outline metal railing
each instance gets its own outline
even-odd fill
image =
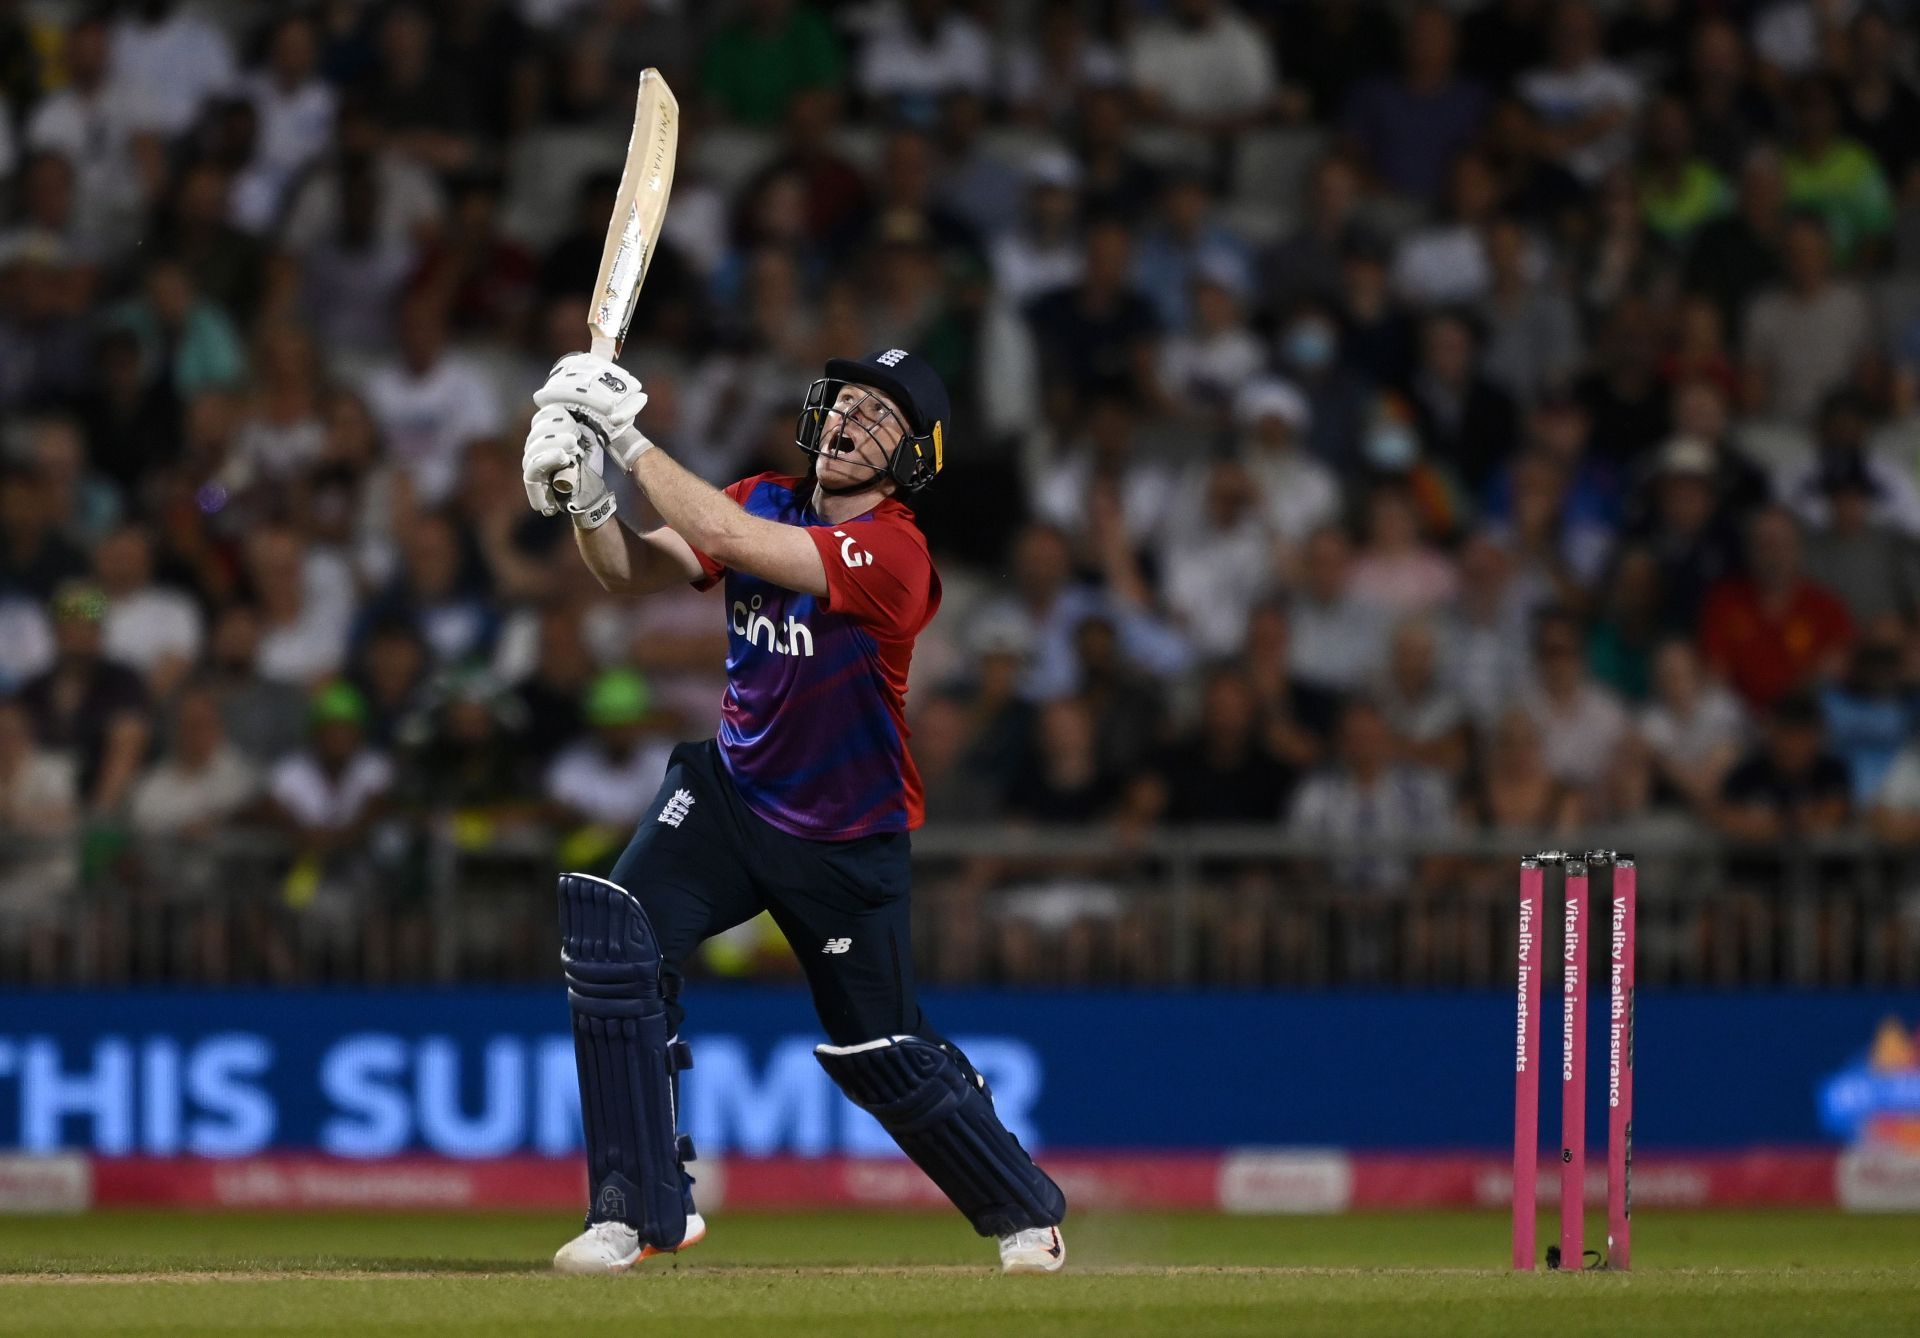
[[[1575,844],[1633,850],[1641,863],[1641,981],[1717,985],[1920,983],[1920,852],[1892,850],[1857,832],[1769,847],[1739,846],[1673,823],[1566,833],[1453,833],[1330,844],[1271,828],[1200,827],[1143,831],[933,826],[914,837],[916,962],[922,979],[947,983],[1261,987],[1485,987],[1511,974],[1516,861],[1534,849]],[[510,981],[552,976],[552,881],[566,833],[522,828],[476,838],[473,826],[450,817],[382,828],[354,849],[304,852],[278,833],[225,830],[202,840],[159,839],[96,831],[74,840],[0,836],[0,981],[49,983]],[[688,968],[726,976],[792,973],[791,958],[768,925],[734,933]]]

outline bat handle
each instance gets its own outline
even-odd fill
[[[557,497],[570,497],[578,487],[578,467],[568,467],[555,474],[550,485]],[[590,351],[597,357],[613,359],[618,352],[615,340],[595,332],[590,340]]]

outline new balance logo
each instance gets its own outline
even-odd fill
[[[844,954],[850,951],[851,941],[849,937],[828,939],[822,949],[822,953],[834,955]]]
[[[686,789],[677,789],[669,799],[658,816],[657,821],[674,828],[679,828],[695,802],[695,797]]]

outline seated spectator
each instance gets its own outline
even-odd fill
[[[1441,676],[1438,633],[1424,614],[1407,618],[1395,627],[1375,698],[1393,733],[1401,759],[1454,779],[1462,773],[1468,760],[1470,745],[1469,721],[1465,704]]]
[[[1272,824],[1282,819],[1298,775],[1293,766],[1275,754],[1263,730],[1252,687],[1236,669],[1217,668],[1207,673],[1198,725],[1161,751],[1138,782],[1135,801],[1139,815],[1174,825],[1235,823]]]
[[[1000,787],[975,765],[970,711],[963,695],[943,690],[924,700],[913,715],[913,756],[921,778],[927,811],[938,814],[942,824],[972,824],[987,821],[997,808]]]
[[[221,716],[222,732],[249,763],[258,768],[295,750],[304,738],[305,693],[296,686],[259,675],[257,666],[262,624],[258,607],[243,600],[223,606],[214,618],[208,640],[207,667],[198,684],[214,697]]]
[[[1632,151],[1632,123],[1642,93],[1632,72],[1606,59],[1598,16],[1588,0],[1560,0],[1554,11],[1547,63],[1523,73],[1518,82],[1519,92],[1541,117],[1548,153],[1591,188],[1610,172],[1626,163]]]
[[[442,174],[460,171],[471,166],[478,150],[479,111],[469,81],[475,72],[435,58],[435,33],[431,19],[421,8],[399,4],[376,18],[375,66],[361,82],[360,92],[370,113],[389,134],[396,151]]]
[[[1631,703],[1646,702],[1651,690],[1654,652],[1664,627],[1659,562],[1648,548],[1627,545],[1617,552],[1600,596],[1600,607],[1588,637],[1588,657],[1595,679]]]
[[[1541,731],[1546,766],[1555,779],[1595,796],[1611,776],[1631,727],[1627,711],[1613,692],[1594,680],[1587,667],[1583,630],[1578,619],[1565,610],[1549,608],[1536,617],[1533,633],[1535,679],[1521,701]]]
[[[1166,17],[1140,25],[1131,35],[1126,51],[1129,80],[1151,116],[1198,130],[1223,132],[1261,122],[1274,106],[1278,85],[1273,56],[1266,38],[1251,22],[1223,0],[1177,0]]]
[[[363,619],[409,622],[425,642],[437,664],[452,665],[487,657],[498,631],[498,613],[488,597],[484,568],[468,547],[468,543],[446,514],[430,512],[416,516],[399,537],[401,567],[394,580],[368,603]]]
[[[59,532],[58,516],[46,504],[43,473],[36,466],[0,468],[0,589],[43,603],[63,584],[84,577],[89,569],[86,556]]]
[[[1812,211],[1824,221],[1836,255],[1844,261],[1890,234],[1894,219],[1894,199],[1886,177],[1873,155],[1859,142],[1841,133],[1840,112],[1832,85],[1823,77],[1812,77],[1797,84],[1791,95],[1791,115],[1794,137],[1783,159],[1787,199],[1793,207]]]
[[[1578,309],[1558,284],[1536,271],[1525,226],[1516,219],[1505,217],[1494,220],[1485,231],[1485,249],[1491,281],[1477,312],[1486,332],[1483,366],[1487,379],[1519,404],[1527,405],[1569,386],[1581,360],[1582,344]]]
[[[1413,867],[1404,856],[1366,852],[1369,845],[1441,836],[1454,826],[1453,804],[1445,778],[1434,771],[1395,760],[1394,738],[1378,706],[1363,699],[1350,702],[1341,712],[1335,761],[1303,783],[1294,797],[1288,822],[1290,833],[1339,851],[1331,863],[1332,876],[1344,886],[1363,892],[1381,892],[1408,887]]]
[[[1526,645],[1532,609],[1527,595],[1515,578],[1512,554],[1490,531],[1469,536],[1459,551],[1460,585],[1453,607],[1441,612],[1440,632],[1442,673],[1451,690],[1460,696],[1478,730],[1487,731],[1510,709],[1530,674]]]
[[[1314,532],[1303,545],[1300,582],[1290,613],[1289,663],[1292,674],[1310,687],[1339,694],[1363,688],[1381,662],[1391,618],[1382,607],[1361,597],[1353,584],[1353,555],[1351,542],[1340,528],[1330,524]]]
[[[1853,801],[1858,810],[1864,812],[1882,786],[1898,752],[1920,724],[1920,702],[1904,679],[1905,658],[1904,631],[1898,618],[1889,617],[1864,627],[1845,676],[1821,688],[1817,694],[1830,750],[1845,763],[1852,778]]]
[[[1751,408],[1788,424],[1810,423],[1824,398],[1850,381],[1858,364],[1874,345],[1871,305],[1857,284],[1834,277],[1830,242],[1826,228],[1817,218],[1801,216],[1789,223],[1783,245],[1785,283],[1757,294],[1748,309],[1744,324],[1745,398]]]
[[[1422,325],[1418,365],[1408,386],[1421,436],[1431,457],[1476,492],[1483,488],[1495,468],[1513,453],[1520,431],[1514,402],[1479,370],[1477,334],[1464,316],[1444,312],[1429,317]]]
[[[1139,237],[1134,264],[1134,282],[1141,293],[1152,303],[1162,328],[1175,331],[1189,326],[1192,316],[1190,297],[1194,283],[1204,274],[1242,300],[1251,290],[1254,274],[1252,249],[1221,217],[1205,175],[1194,169],[1165,177],[1152,220]]]
[[[207,101],[234,88],[237,73],[231,42],[225,31],[213,20],[171,0],[150,0],[123,13],[113,24],[110,36],[111,65],[115,81],[139,110],[140,126],[173,137],[188,130]]]
[[[1451,561],[1425,540],[1414,499],[1407,489],[1384,484],[1374,486],[1367,498],[1366,540],[1352,568],[1351,588],[1357,597],[1398,616],[1448,604],[1458,591],[1458,574]]]
[[[442,304],[427,294],[410,299],[402,311],[399,331],[400,359],[376,369],[364,386],[365,399],[390,452],[409,476],[420,503],[437,506],[450,498],[457,485],[461,461],[471,441],[498,436],[506,423],[493,386],[470,361],[447,351],[447,314]]]
[[[1897,186],[1906,182],[1920,147],[1920,98],[1908,84],[1900,58],[1901,36],[1892,14],[1877,4],[1857,7],[1847,32],[1840,94],[1842,123],[1846,131],[1872,153],[1887,181]]]
[[[1905,852],[1920,844],[1920,741],[1913,741],[1904,746],[1889,769],[1873,801],[1869,815],[1871,831],[1877,839]]]
[[[935,118],[937,102],[946,94],[965,90],[986,97],[993,91],[995,64],[991,37],[976,20],[946,0],[901,0],[897,6],[887,10],[861,52],[854,80],[862,95],[872,103],[893,106],[905,119],[929,126]]]
[[[403,615],[388,616],[374,613],[356,649],[349,680],[361,694],[367,709],[365,728],[374,746],[391,751],[419,730],[430,703],[434,665],[432,654],[417,622]]]
[[[1746,749],[1746,719],[1737,700],[1722,686],[1706,676],[1691,642],[1677,638],[1664,641],[1653,657],[1652,699],[1640,711],[1637,724],[1653,770],[1654,790],[1651,798],[1657,806],[1681,805],[1704,816],[1719,797],[1725,776]]]
[[[1190,319],[1167,338],[1160,354],[1160,386],[1177,410],[1195,421],[1197,426],[1224,426],[1238,392],[1266,368],[1266,348],[1247,323],[1243,305],[1248,294],[1244,271],[1234,262],[1215,255],[1198,261],[1191,285]]]
[[[1810,529],[1806,539],[1806,570],[1810,579],[1833,592],[1845,604],[1854,623],[1863,626],[1888,616],[1907,617],[1920,610],[1920,553],[1913,538],[1873,515],[1882,492],[1866,457],[1857,455],[1827,461],[1817,481],[1825,522]]]
[[[420,266],[412,281],[413,290],[427,294],[448,313],[450,326],[463,336],[515,341],[521,337],[533,307],[537,260],[520,241],[504,233],[500,216],[502,183],[497,177],[478,171],[466,173],[454,182],[446,228],[421,257]],[[662,265],[660,277],[668,277],[671,267]],[[670,293],[672,281],[661,287],[661,295]]]
[[[1651,496],[1637,542],[1649,549],[1659,565],[1665,630],[1693,634],[1698,627],[1700,612],[1710,590],[1737,568],[1740,526],[1730,493],[1725,486],[1724,455],[1700,438],[1682,437],[1669,441],[1657,457],[1649,488]]]
[[[1594,342],[1591,371],[1576,384],[1575,393],[1585,405],[1592,424],[1592,440],[1596,455],[1629,469],[1647,451],[1656,447],[1671,432],[1669,389],[1659,376],[1661,311],[1640,291],[1640,283],[1628,284],[1612,307]]]
[[[1348,470],[1361,449],[1362,441],[1378,397],[1368,369],[1351,348],[1343,350],[1341,325],[1332,306],[1314,299],[1304,299],[1285,315],[1277,339],[1277,370],[1306,397],[1308,408],[1304,441],[1310,455],[1334,470]],[[1388,322],[1397,321],[1397,314],[1388,313]],[[1396,336],[1388,336],[1388,343],[1398,343]]]
[[[1122,777],[1102,766],[1093,711],[1084,701],[1070,698],[1049,701],[1037,711],[1031,754],[1001,796],[1001,814],[1022,823],[1084,825],[1108,821],[1115,816],[1122,794]]]
[[[1266,746],[1277,757],[1298,772],[1319,764],[1336,727],[1340,698],[1334,693],[1308,684],[1292,676],[1290,650],[1292,632],[1288,605],[1281,599],[1267,599],[1256,605],[1249,615],[1245,640],[1236,664],[1252,692]]]
[[[1124,222],[1109,220],[1091,227],[1086,241],[1084,274],[1077,285],[1048,292],[1030,302],[1024,310],[1036,344],[1045,385],[1053,397],[1048,409],[1057,420],[1065,421],[1095,394],[1151,386],[1160,327],[1152,306],[1132,283],[1132,238]]]
[[[1812,530],[1825,526],[1830,518],[1824,494],[1827,482],[1859,475],[1870,493],[1872,521],[1912,538],[1920,538],[1920,486],[1916,486],[1909,462],[1895,457],[1894,452],[1872,449],[1873,412],[1866,397],[1853,389],[1839,389],[1824,398],[1818,409],[1813,451],[1782,465],[1777,478],[1777,496]]]
[[[334,89],[318,72],[318,35],[311,17],[293,12],[278,19],[270,33],[263,67],[245,76],[239,91],[253,106],[258,126],[258,149],[253,168],[239,190],[236,222],[255,234],[267,232],[278,221],[286,192],[303,171],[326,151],[331,141],[337,101]]]
[[[1237,459],[1214,460],[1204,469],[1204,495],[1192,524],[1169,525],[1161,549],[1161,595],[1199,656],[1212,659],[1230,654],[1243,642],[1249,610],[1273,585],[1275,535],[1266,518],[1260,494],[1246,466]],[[1183,504],[1178,513],[1185,518],[1189,508]]]
[[[1488,295],[1493,276],[1488,252],[1489,230],[1499,215],[1499,183],[1485,157],[1467,152],[1452,163],[1447,191],[1447,207],[1443,218],[1406,236],[1394,256],[1392,271],[1394,293],[1417,308],[1478,303]],[[1545,268],[1538,252],[1522,256],[1529,278],[1538,281]]]
[[[247,810],[260,793],[260,772],[225,737],[219,696],[204,685],[188,685],[174,704],[165,754],[140,779],[131,792],[128,817],[135,830],[145,835],[204,841]]]
[[[337,681],[314,691],[307,714],[309,738],[306,748],[279,761],[269,773],[266,786],[268,816],[289,836],[297,853],[281,892],[286,907],[297,912],[317,911],[336,933],[358,918],[368,888],[369,832],[388,810],[395,772],[389,757],[365,741],[366,706],[356,689]]]
[[[1840,828],[1850,814],[1852,782],[1846,765],[1826,749],[1819,706],[1811,697],[1795,692],[1775,700],[1768,713],[1763,743],[1740,761],[1726,777],[1715,813],[1716,826],[1727,836],[1746,843],[1774,843],[1795,837],[1832,833]]]
[[[136,165],[137,143],[151,128],[137,94],[127,79],[112,76],[107,22],[97,14],[85,14],[66,31],[61,53],[66,85],[40,101],[24,124],[23,145],[33,152],[54,154],[71,164],[76,174],[76,228],[98,255],[118,254],[134,237],[142,205],[141,177]]]
[[[105,599],[96,587],[68,583],[55,595],[52,608],[57,659],[51,668],[22,687],[18,699],[27,714],[39,746],[65,754],[76,768],[79,799],[88,814],[105,818],[118,813],[137,777],[152,736],[149,700],[137,672],[108,658],[102,649]]]
[[[829,22],[813,6],[793,0],[754,0],[739,12],[730,14],[706,47],[700,63],[699,86],[726,119],[754,126],[777,127],[794,100],[804,92],[837,89],[843,78],[844,62],[839,42]]]
[[[171,258],[151,262],[145,270],[142,292],[108,314],[108,323],[131,332],[140,347],[146,379],[167,382],[182,399],[190,399],[201,391],[237,386],[246,369],[245,353],[231,317],[197,291],[185,266]]]
[[[1029,160],[1026,168],[1027,194],[1020,218],[994,239],[989,258],[997,295],[1018,308],[1048,291],[1071,287],[1080,281],[1084,267],[1084,252],[1080,235],[1078,190],[1082,176],[1078,162],[1065,151],[1042,151]]]
[[[1096,396],[1080,419],[1080,431],[1061,454],[1031,477],[1030,504],[1036,517],[1078,540],[1088,522],[1089,502],[1097,485],[1110,486],[1117,496],[1128,541],[1139,547],[1164,532],[1175,481],[1167,467],[1158,461],[1140,458],[1136,441],[1136,429],[1141,413],[1138,401],[1131,396],[1111,393]]]
[[[1127,662],[1121,653],[1117,629],[1111,620],[1096,614],[1082,621],[1073,635],[1079,672],[1078,700],[1093,714],[1102,769],[1119,776],[1131,775],[1160,741],[1164,732],[1165,707],[1159,684]]]
[[[107,603],[101,641],[105,655],[140,672],[156,699],[164,699],[199,658],[205,635],[204,621],[198,605],[185,591],[155,581],[152,536],[143,527],[127,525],[109,534],[94,551],[96,579]]]
[[[40,979],[51,977],[57,968],[58,940],[51,923],[65,898],[75,889],[80,868],[75,836],[82,807],[73,757],[38,744],[26,710],[20,703],[0,697],[0,922],[28,941],[28,975]]]
[[[1287,312],[1305,298],[1329,304],[1338,300],[1342,285],[1342,257],[1362,227],[1360,219],[1362,181],[1358,167],[1348,158],[1332,153],[1317,161],[1310,179],[1304,219],[1266,254],[1261,263],[1260,306],[1268,311]]]
[[[1645,222],[1655,233],[1672,244],[1683,245],[1709,223],[1731,212],[1734,192],[1710,161],[1695,152],[1691,119],[1685,102],[1675,94],[1664,94],[1655,101],[1649,116],[1646,145],[1640,169],[1639,192]]]
[[[1700,617],[1699,634],[1705,659],[1755,711],[1764,711],[1792,691],[1808,689],[1818,676],[1836,674],[1854,638],[1854,627],[1845,607],[1833,593],[1806,578],[1799,527],[1783,508],[1766,508],[1755,515],[1747,527],[1747,574],[1720,580],[1707,595]]]
[[[1097,611],[1106,615],[1118,630],[1122,653],[1129,662],[1153,674],[1175,674],[1187,665],[1191,653],[1183,637],[1160,619],[1132,592],[1098,590],[1073,582],[1073,552],[1065,535],[1047,525],[1029,526],[1015,541],[1011,575],[1014,592],[987,605],[981,620],[1021,628],[1030,656],[1021,691],[1027,700],[1039,702],[1069,695],[1077,689],[1077,660],[1073,645],[1073,634],[1084,619]],[[1107,549],[1126,548],[1124,530],[1116,523],[1110,527]]]
[[[1356,86],[1343,113],[1343,131],[1358,156],[1387,189],[1415,200],[1433,200],[1442,188],[1444,168],[1475,142],[1491,107],[1485,88],[1456,71],[1457,39],[1454,15],[1439,3],[1421,3],[1406,17],[1402,38],[1402,66],[1398,76],[1375,75]]]
[[[284,527],[256,527],[246,540],[245,561],[247,580],[260,611],[261,631],[255,662],[256,671],[266,677],[306,687],[339,671],[345,660],[354,613],[352,577],[343,563],[307,549],[299,533]]]
[[[1686,259],[1685,278],[1688,290],[1704,294],[1715,303],[1728,330],[1737,330],[1753,296],[1780,279],[1789,215],[1785,201],[1785,185],[1779,157],[1773,150],[1764,148],[1750,152],[1741,163],[1735,213],[1702,226]]]
[[[1081,183],[1083,207],[1090,218],[1137,213],[1139,200],[1152,198],[1158,191],[1159,172],[1137,153],[1133,137],[1135,102],[1123,83],[1086,87],[1080,96],[1072,150],[1084,169]]]
[[[639,821],[652,815],[647,811],[667,768],[671,742],[660,737],[653,725],[650,693],[645,678],[630,669],[612,669],[594,679],[583,701],[582,717],[590,733],[559,751],[545,772],[544,794],[565,821],[586,828],[568,841],[578,854],[595,859],[609,859],[618,853]]]
[[[1531,713],[1518,706],[1506,710],[1495,724],[1462,811],[1464,820],[1485,831],[1521,834],[1578,832],[1587,808],[1582,788],[1554,775],[1547,764],[1542,730]]]
[[[525,722],[524,705],[483,670],[456,670],[442,676],[436,692],[406,732],[396,788],[396,800],[416,814],[450,814],[455,817],[457,838],[464,844],[485,846],[503,825],[527,824],[538,815],[535,776],[520,741]]]
[[[295,325],[277,324],[262,329],[255,335],[253,366],[255,383],[234,438],[231,458],[223,474],[235,491],[255,482],[282,484],[312,471],[327,453],[328,439],[318,353],[309,334]]]

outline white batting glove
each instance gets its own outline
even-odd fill
[[[532,397],[540,408],[564,407],[599,429],[607,450],[623,470],[630,470],[638,456],[653,445],[634,425],[634,419],[649,400],[637,379],[610,360],[587,353],[573,353],[555,363],[545,384]]]
[[[603,479],[603,454],[598,446],[587,446],[582,425],[568,409],[556,405],[536,411],[523,452],[523,481],[531,508],[549,517],[565,506],[579,528],[595,529],[614,514],[616,500]],[[564,470],[575,475],[574,492],[563,496],[554,491],[554,477]]]

